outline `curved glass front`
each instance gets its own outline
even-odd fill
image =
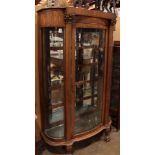
[[[77,28],[76,30],[75,61],[76,61],[75,70],[76,80],[75,109],[75,123],[74,134],[78,134],[92,129],[99,125],[101,123],[101,119],[103,100],[103,94],[104,72],[104,67],[105,45],[105,30],[101,29],[85,28]]]
[[[44,78],[44,80],[47,79],[46,86],[47,84],[48,98],[48,103],[44,103],[47,108],[48,109],[46,113],[47,117],[45,118],[49,119],[46,121],[47,123],[45,131],[46,135],[53,138],[63,138],[64,136],[64,29],[60,27],[56,27],[52,28],[43,28],[42,30],[43,56],[44,69],[46,69],[47,70],[42,72],[46,72],[47,78]]]

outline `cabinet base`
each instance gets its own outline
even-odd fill
[[[67,141],[52,139],[48,137],[43,133],[42,132],[42,136],[46,144],[48,144],[50,146],[65,146],[65,148],[67,155],[71,155],[73,152],[73,144],[76,142],[80,142],[80,141],[88,139],[102,132],[103,132],[103,139],[105,142],[109,142],[110,140],[110,132],[111,120],[107,125],[98,127],[94,129],[93,130],[86,133],[81,134],[77,135],[72,139],[68,141]]]
[[[73,149],[72,145],[67,145],[69,146],[66,146],[67,155],[72,155],[73,151]]]

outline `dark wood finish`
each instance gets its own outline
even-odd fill
[[[120,126],[120,41],[116,41],[114,42],[113,51],[113,61],[112,78],[111,94],[110,111],[110,115],[112,119],[112,125],[116,127],[117,130],[119,130]]]
[[[40,94],[41,109],[42,119],[42,136],[45,142],[50,145],[55,146],[65,145],[68,152],[72,153],[72,146],[74,142],[77,142],[94,136],[100,132],[105,130],[106,132],[110,128],[111,122],[109,118],[110,89],[111,85],[111,79],[112,57],[113,33],[114,29],[115,21],[116,16],[111,13],[105,13],[98,11],[90,10],[92,11],[81,8],[75,8],[69,7],[71,8],[65,8],[53,9],[49,8],[38,11],[39,19],[38,27],[39,31],[39,49],[38,51],[39,59],[38,63],[39,67]],[[76,84],[81,82],[76,82],[75,77],[75,44],[76,28],[93,28],[105,30],[105,38],[106,40],[105,45],[104,68],[104,73],[103,96],[101,100],[102,106],[101,104],[102,112],[101,123],[94,128],[89,131],[86,131],[78,134],[74,134],[75,118],[75,99],[76,101],[75,94]],[[47,66],[47,62],[49,61],[50,57],[47,53],[51,48],[47,49],[43,52],[42,43],[41,28],[47,28],[51,27],[59,27],[64,28],[64,63],[63,67],[64,69],[64,104],[63,102],[64,108],[64,123],[65,127],[64,134],[64,138],[52,138],[47,136],[44,132],[45,128],[46,129],[50,126],[48,122],[48,112],[49,108],[56,108],[62,106],[62,104],[56,105],[51,106],[51,107],[47,104],[48,100],[48,92],[47,81],[49,74],[45,66]],[[95,60],[93,60],[93,64],[88,64],[84,66],[92,66],[96,65]],[[95,97],[95,95],[92,89],[92,93]],[[88,96],[89,97],[91,98],[93,96]],[[90,82],[89,80],[85,82]],[[90,76],[94,76],[93,74]]]
[[[39,70],[38,68],[39,72],[38,70],[39,74],[39,87],[40,101],[41,105],[40,103],[41,113],[41,123],[42,129],[43,131],[46,127],[46,123],[47,124],[46,120],[44,120],[45,118],[46,108],[47,107],[43,106],[44,100],[44,95],[43,95],[44,93],[42,87],[43,89],[43,68],[42,53],[41,38],[41,31],[39,26],[38,29],[38,66]],[[40,24],[40,19],[38,16],[38,21],[37,21],[38,23],[38,27]]]

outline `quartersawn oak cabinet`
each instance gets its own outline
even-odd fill
[[[38,11],[38,29],[39,37],[38,39],[39,49],[38,53],[39,57],[39,72],[40,94],[42,125],[42,137],[46,143],[52,146],[66,146],[66,151],[71,152],[73,143],[92,137],[100,132],[105,131],[105,140],[109,141],[108,134],[111,123],[109,116],[110,88],[111,84],[112,56],[113,38],[113,34],[116,16],[111,13],[105,13],[98,11],[79,8],[67,7],[69,8],[46,8]]]

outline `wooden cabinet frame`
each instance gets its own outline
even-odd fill
[[[82,9],[83,8],[75,8],[69,7],[67,8],[57,8],[53,9],[48,8],[39,10],[38,13],[38,43],[39,47],[38,54],[39,76],[40,98],[42,125],[42,136],[45,142],[50,145],[54,146],[58,146],[62,145],[66,146],[67,150],[71,152],[72,144],[75,142],[83,140],[91,137],[104,130],[108,130],[112,121],[109,118],[109,112],[110,92],[111,82],[112,60],[113,33],[116,20],[116,16],[111,13],[104,13],[99,11]],[[91,130],[86,132],[74,135],[73,128],[74,130],[75,110],[74,108],[75,104],[75,51],[75,32],[76,28],[98,28],[106,30],[105,57],[104,73],[104,86],[103,90],[104,94],[102,99],[104,104],[102,106],[103,109],[101,121],[103,122]],[[47,71],[45,72],[44,66],[47,66],[42,62],[46,63],[46,60],[43,60],[42,43],[42,38],[41,29],[47,27],[60,27],[64,28],[64,74],[65,79],[64,80],[65,88],[64,119],[65,128],[64,131],[64,139],[54,138],[49,137],[44,134],[44,130],[47,126],[48,123],[47,120],[48,113],[47,108],[48,108],[45,103],[48,99],[47,90],[47,80],[46,82],[47,75]]]

